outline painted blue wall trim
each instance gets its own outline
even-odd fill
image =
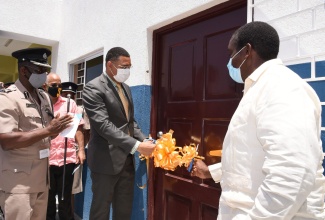
[[[315,65],[316,77],[324,77],[325,75],[325,61],[317,61]]]
[[[147,170],[145,161],[140,161],[138,152],[135,156],[135,170],[136,168],[134,191],[134,197],[132,215],[132,220],[143,220],[147,219],[147,187],[142,188],[143,186],[147,186]],[[139,126],[142,130],[144,134],[148,136],[150,127],[151,91],[151,86],[143,85],[137,86],[131,87],[130,86],[134,104],[135,117],[137,122]],[[75,211],[78,216],[85,220],[89,219],[90,208],[92,199],[92,192],[91,188],[92,184],[90,175],[90,171],[86,163],[83,169],[83,182],[84,192],[79,194],[75,195]]]
[[[320,81],[309,82],[309,83],[311,86],[316,92],[321,102],[325,102],[325,82],[324,80],[320,80]]]
[[[299,64],[289,65],[287,67],[289,68],[295,72],[302,78],[304,79],[312,77],[311,76],[311,63],[303,63]],[[317,61],[315,64],[315,72],[316,72],[315,76],[318,77],[324,77],[325,75],[325,61]]]
[[[322,142],[323,152],[325,152],[325,131],[321,131],[321,138]],[[323,172],[325,176],[325,159],[323,162],[324,172]]]
[[[306,78],[310,78],[311,76],[311,63],[301,63],[303,64],[288,65],[287,67],[289,68],[300,76],[300,77],[304,79]]]
[[[150,130],[150,119],[151,99],[151,86],[145,85],[139,85],[141,86],[136,86],[130,87],[133,99],[134,104],[135,120],[136,118],[138,124],[145,135],[148,135]]]
[[[138,152],[136,153],[135,157],[135,167],[136,171],[135,175],[134,196],[132,215],[132,220],[143,220],[147,219],[147,174],[147,169],[145,161],[140,161]],[[136,86],[130,87],[133,99],[134,106],[135,118],[137,122],[143,133],[147,136],[149,135],[150,127],[150,120],[151,98],[151,86],[145,85]],[[140,188],[145,187],[142,189]]]

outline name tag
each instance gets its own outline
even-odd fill
[[[39,151],[40,155],[40,159],[46,158],[49,157],[49,149],[44,149]]]

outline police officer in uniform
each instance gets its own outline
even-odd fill
[[[47,73],[51,67],[47,62],[47,58],[51,53],[48,49],[42,48],[32,48],[16,51],[11,55],[18,59],[18,65],[19,77],[17,81],[0,93],[0,162],[0,205],[4,213],[6,220],[42,220],[46,219],[46,212],[49,180],[48,177],[48,161],[50,142],[50,137],[55,137],[62,131],[69,126],[72,121],[72,117],[68,115],[54,117],[53,112],[52,105],[48,96],[44,91],[37,89],[45,83]]]

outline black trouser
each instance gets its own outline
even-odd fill
[[[72,212],[71,205],[71,198],[73,181],[73,177],[72,173],[74,169],[75,165],[74,163],[69,163],[71,164],[66,164],[65,182],[64,191],[64,201],[61,197],[62,195],[63,173],[64,166],[59,167],[51,165],[50,168],[50,187],[48,199],[47,216],[47,220],[55,220],[56,210],[56,200],[55,196],[58,195],[59,206],[58,208],[59,216],[60,220],[74,220],[74,216]]]
[[[125,164],[122,170],[119,174],[115,175],[110,175],[93,172],[91,172],[93,197],[91,207],[89,219],[92,220],[105,220],[109,219],[110,206],[112,203],[113,215],[113,220],[127,220],[131,219],[134,185],[134,178],[135,174],[132,155],[129,155],[126,160]]]

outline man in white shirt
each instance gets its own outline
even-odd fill
[[[236,31],[231,38],[228,47],[231,56],[228,66],[230,76],[238,83],[245,83],[244,95],[230,122],[223,144],[222,160],[220,164],[215,164],[208,167],[201,161],[196,161],[192,175],[204,178],[212,178],[221,184],[222,192],[220,199],[218,220],[239,219],[256,219],[289,220],[325,219],[324,204],[325,182],[322,164],[323,160],[322,143],[320,138],[321,128],[321,106],[318,97],[313,89],[295,73],[286,67],[277,57],[279,49],[279,38],[275,29],[266,23],[262,22],[252,22],[243,26]]]

